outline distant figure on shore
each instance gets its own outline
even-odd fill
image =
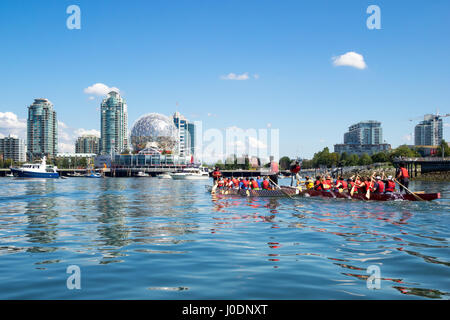
[[[404,187],[408,188],[409,184],[409,175],[408,171],[404,162],[402,162],[397,170],[396,174],[396,178],[401,185],[399,185],[400,192],[402,193],[404,189]],[[406,194],[406,189],[405,192]]]

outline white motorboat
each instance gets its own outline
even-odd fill
[[[137,177],[149,177],[149,174],[141,171],[139,171],[136,176]]]
[[[172,176],[168,173],[165,173],[157,175],[158,178],[161,179],[172,179]]]
[[[193,167],[191,168],[186,168],[179,172],[172,173],[170,174],[172,178],[172,179],[179,180],[200,180],[209,179],[209,175],[208,168],[200,167]]]
[[[59,178],[59,174],[56,166],[46,165],[46,159],[45,155],[42,159],[41,163],[27,163],[23,165],[19,168],[11,168],[11,172],[16,176],[28,178]]]

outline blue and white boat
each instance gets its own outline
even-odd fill
[[[51,166],[46,164],[46,159],[45,155],[40,163],[27,163],[18,168],[11,168],[11,171],[15,176],[27,178],[59,178],[59,174],[56,166]]]

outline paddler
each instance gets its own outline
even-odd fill
[[[305,186],[307,189],[311,189],[314,188],[314,182],[311,177],[307,176],[306,175]]]
[[[217,183],[218,184],[218,188],[220,188],[220,189],[224,187],[224,180],[221,178],[220,178]]]
[[[383,181],[382,181],[380,176],[377,176],[373,188],[372,192],[373,191],[375,193],[384,193],[384,185]]]
[[[331,178],[329,175],[326,180],[325,178],[321,179],[321,184],[324,191],[331,191],[332,186],[331,183]]]
[[[257,184],[258,182],[258,186],[261,190],[262,187],[262,184],[263,180],[259,175],[256,180]]]
[[[392,176],[388,176],[388,179],[386,183],[385,189],[385,193],[391,193],[395,192],[395,189],[396,185],[394,181]]]
[[[397,170],[396,178],[401,185],[399,185],[400,192],[404,191],[404,187],[408,188],[409,182],[409,175],[408,171],[404,162],[402,162]],[[406,189],[405,192],[406,194]]]
[[[259,187],[257,181],[252,178],[250,180],[250,185],[252,190],[259,190]]]
[[[266,176],[263,180],[262,185],[262,189],[267,190],[269,190],[269,186],[270,184]]]
[[[344,177],[339,177],[336,182],[336,183],[335,187],[338,192],[342,192],[347,189],[347,182],[342,178]]]
[[[233,184],[234,188],[238,189],[239,187],[239,180],[233,176],[231,180]]]
[[[321,178],[322,177],[318,176],[317,175],[316,180],[314,184],[314,189],[318,191],[322,191],[322,187]]]

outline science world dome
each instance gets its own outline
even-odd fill
[[[155,148],[161,151],[165,150],[175,151],[178,144],[178,131],[172,120],[168,117],[161,114],[151,113],[142,116],[135,122],[131,130],[131,142],[134,151],[138,152],[143,149],[148,148]]]

